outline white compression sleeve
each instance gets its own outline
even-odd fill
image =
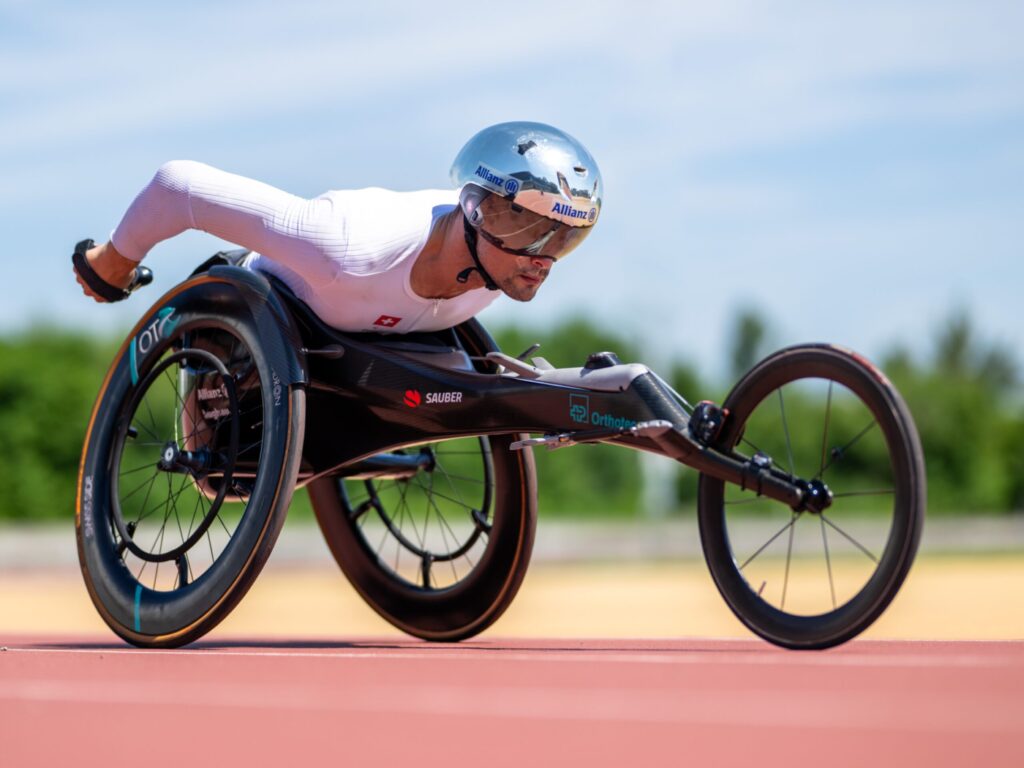
[[[331,228],[330,203],[322,198],[306,200],[257,181],[221,171],[205,164],[191,161],[172,161],[162,165],[151,181],[136,197],[112,236],[115,248],[128,259],[139,261],[157,243],[189,229],[199,229],[243,247],[280,258],[284,263],[309,262],[324,258],[321,250],[325,237]]]

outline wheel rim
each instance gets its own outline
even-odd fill
[[[770,387],[742,413],[737,413],[726,444],[747,455],[769,456],[778,470],[827,486],[833,502],[820,513],[795,511],[735,486],[725,485],[722,506],[723,524],[737,574],[765,608],[793,617],[821,617],[842,612],[877,580],[885,562],[891,560],[892,532],[906,488],[893,462],[892,450],[877,403],[873,407],[851,388],[835,379],[808,377]]]
[[[465,581],[476,568],[486,551],[493,522],[493,497],[494,475],[490,445],[487,438],[467,438],[432,444],[408,450],[429,456],[420,470],[408,477],[379,477],[339,480],[341,501],[348,521],[364,549],[373,555],[383,572],[404,586],[427,591],[449,589]]]
[[[245,515],[264,438],[262,396],[250,353],[240,338],[225,330],[205,328],[196,332],[182,328],[163,354],[150,365],[118,416],[112,456],[110,525],[118,557],[139,585],[158,592],[174,592],[201,580],[229,547]]]

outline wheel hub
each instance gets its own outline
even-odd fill
[[[818,479],[798,483],[804,493],[804,498],[801,507],[801,511],[807,511],[813,514],[820,514],[826,509],[830,507],[833,502],[833,493],[823,481]]]
[[[165,472],[182,473],[189,472],[193,473],[202,472],[210,468],[211,460],[211,453],[206,449],[194,452],[181,450],[176,441],[167,441],[164,447],[157,465],[158,469]]]

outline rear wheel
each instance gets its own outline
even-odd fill
[[[832,493],[831,504],[821,511],[799,511],[703,474],[699,481],[699,522],[705,556],[716,585],[737,617],[749,628],[767,640],[789,648],[825,648],[845,642],[871,625],[891,602],[909,570],[920,538],[925,506],[925,474],[921,448],[912,419],[900,396],[880,372],[860,357],[827,345],[786,348],[760,363],[739,382],[722,406],[730,411],[716,447],[755,458],[759,464],[808,481],[809,486]]]
[[[78,505],[78,539],[81,568],[93,602],[108,625],[123,638],[139,646],[168,647],[192,642],[221,621],[244,595],[263,566],[278,535],[294,485],[304,420],[303,391],[282,387],[264,355],[253,324],[226,321],[221,317],[193,312],[168,313],[165,309],[144,320],[102,389],[84,448]]]
[[[476,635],[499,618],[514,598],[529,566],[536,524],[536,475],[530,450],[510,451],[509,446],[519,435],[464,438],[435,443],[379,456],[361,464],[364,476],[353,478],[322,477],[308,486],[311,501],[328,546],[345,575],[370,606],[393,625],[414,636],[436,641],[455,641]],[[481,328],[472,322],[456,329],[470,354],[481,357],[491,346]]]

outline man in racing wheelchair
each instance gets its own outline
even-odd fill
[[[919,542],[926,498],[923,455],[910,412],[886,377],[860,355],[829,344],[794,345],[765,358],[740,380],[721,406],[691,405],[651,369],[598,352],[578,369],[503,355],[473,317],[502,292],[518,301],[531,300],[557,260],[579,245],[597,223],[603,191],[595,161],[577,141],[551,127],[533,123],[506,123],[483,130],[462,149],[451,170],[456,192],[334,191],[308,201],[195,162],[165,164],[132,204],[108,244],[78,243],[72,261],[85,292],[100,301],[121,301],[149,278],[139,261],[158,242],[195,227],[244,247],[213,258],[151,307],[125,340],[101,387],[85,439],[76,500],[76,529],[83,576],[99,614],[119,636],[141,647],[174,647],[196,640],[220,622],[243,597],[269,556],[296,488],[304,484],[332,555],[358,592],[388,622],[417,638],[450,641],[471,637],[494,623],[513,599],[527,570],[536,521],[536,479],[530,447],[605,442],[664,456],[701,472],[697,505],[702,547],[716,585],[737,617],[756,634],[787,648],[826,648],[846,641],[871,626],[901,587]],[[796,521],[821,546],[827,568],[789,577]],[[735,538],[735,503],[743,514],[775,514],[766,538]],[[864,543],[853,534],[865,495],[888,517]],[[776,542],[784,542],[786,554],[749,564]],[[842,550],[857,562],[833,573],[832,556]],[[448,337],[450,347],[417,343],[428,336]]]
[[[502,293],[519,302],[532,300],[555,262],[578,246],[597,223],[603,194],[601,176],[593,157],[576,139],[550,125],[514,121],[488,127],[470,139],[455,159],[450,177],[458,189],[398,192],[377,188],[334,191],[306,200],[262,183],[191,161],[173,161],[163,165],[134,201],[107,243],[96,245],[89,239],[78,244],[73,259],[76,276],[85,293],[101,303],[124,299],[146,279],[138,264],[155,244],[189,229],[199,229],[253,251],[241,265],[279,278],[327,324],[343,331],[405,332],[438,330],[456,325],[476,315]]]

